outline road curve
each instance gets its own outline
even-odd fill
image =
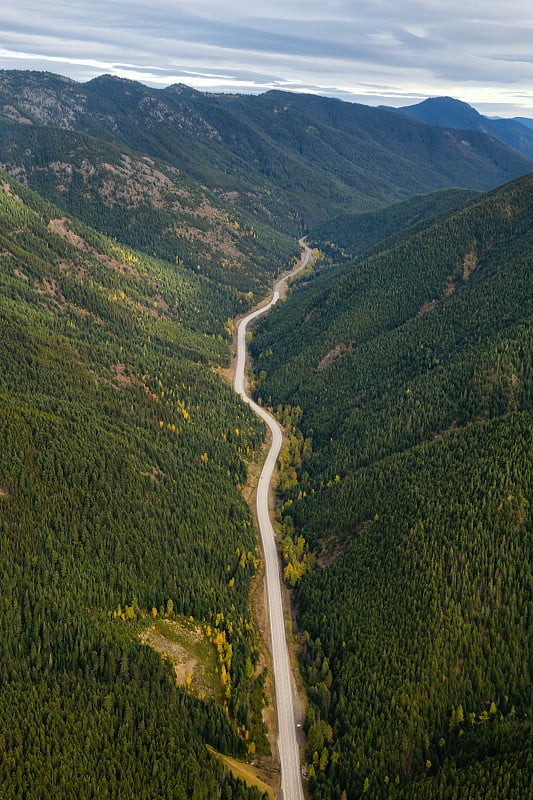
[[[279,732],[278,745],[281,767],[281,781],[284,800],[304,800],[300,763],[293,704],[292,681],[286,638],[281,588],[280,568],[274,533],[269,512],[269,491],[273,473],[282,444],[282,431],[276,420],[246,394],[245,376],[246,354],[246,332],[248,324],[268,311],[280,298],[282,286],[287,280],[306,267],[313,258],[312,252],[303,239],[299,241],[303,249],[302,259],[294,270],[275,284],[272,297],[269,303],[246,316],[239,322],[237,342],[237,362],[234,389],[267,424],[272,434],[272,443],[259,480],[256,501],[258,519],[264,554],[266,583],[268,600],[273,665]]]

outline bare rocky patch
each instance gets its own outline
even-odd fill
[[[451,276],[449,276],[446,285],[440,298],[435,298],[422,304],[417,315],[419,316],[434,310],[442,300],[450,296],[455,292],[457,287]]]
[[[22,200],[12,189],[12,188],[8,182],[2,182],[2,188],[7,195],[17,202],[22,204]],[[5,165],[0,164],[1,169],[5,169]]]
[[[453,433],[459,426],[459,419],[457,418],[452,421],[448,427],[434,435],[434,439],[437,440],[441,439],[444,436]]]
[[[122,386],[129,385],[136,382],[132,377],[128,376],[125,372],[125,365],[122,363],[111,364],[110,369],[114,375],[117,383]]]
[[[100,166],[109,176],[103,179],[98,192],[103,202],[107,205],[125,204],[129,207],[138,207],[148,200],[153,207],[162,208],[168,204],[168,195],[176,193],[174,184],[164,173],[157,169],[150,159],[135,160],[123,153],[120,165],[113,165],[106,162]],[[95,172],[94,166],[84,162],[82,166],[82,174],[86,182]]]
[[[60,298],[64,303],[64,297],[59,293],[57,281],[53,278],[43,278],[41,282],[36,284],[36,290],[39,295],[47,295],[52,297],[56,299]]]
[[[317,367],[317,371],[321,371],[332,364],[332,363],[346,352],[350,352],[353,348],[353,341],[347,344],[342,342],[337,345],[324,356],[321,360]]]
[[[433,299],[433,300],[425,302],[421,307],[419,310],[418,315],[422,315],[433,310],[437,305],[438,301],[437,299]]]
[[[2,107],[2,112],[5,117],[11,121],[15,121],[20,124],[33,125],[32,121],[26,117],[24,117],[22,113],[11,104],[4,104]]]
[[[52,219],[49,223],[49,230],[54,233],[60,236],[78,249],[82,250],[87,252],[91,250],[89,244],[81,237],[69,228],[67,218],[62,218],[60,219]]]
[[[476,242],[474,242],[470,251],[464,256],[462,277],[464,281],[468,281],[473,272],[478,269],[478,260],[477,253]]]

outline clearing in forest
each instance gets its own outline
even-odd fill
[[[199,696],[223,697],[223,688],[220,678],[216,649],[207,639],[201,627],[195,621],[182,617],[174,619],[157,619],[140,634],[141,641],[160,653],[163,658],[169,658],[175,670],[177,684],[185,686]]]

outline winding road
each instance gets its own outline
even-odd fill
[[[274,418],[247,395],[245,381],[246,351],[246,331],[249,323],[267,312],[280,298],[283,284],[309,264],[313,257],[311,250],[302,238],[299,243],[303,249],[301,261],[294,270],[276,283],[269,303],[247,315],[239,323],[237,341],[237,362],[234,389],[267,424],[272,434],[272,443],[260,476],[256,499],[258,519],[264,554],[266,585],[267,590],[279,735],[278,745],[281,767],[281,781],[284,800],[304,800],[301,776],[300,760],[293,703],[293,685],[287,646],[281,587],[280,567],[269,507],[269,491],[273,473],[282,444],[282,429]]]

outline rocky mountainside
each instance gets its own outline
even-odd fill
[[[151,225],[157,227],[154,212],[167,192],[170,202],[164,205],[180,218],[183,198],[184,222],[168,220],[164,230],[172,242],[171,248],[161,230],[146,236],[155,252],[167,257],[170,247],[181,259],[188,250],[184,238],[201,247],[197,231],[206,223],[197,207],[205,206],[204,218],[212,210],[256,235],[248,254],[260,258],[269,235],[279,240],[280,229],[294,236],[305,227],[345,211],[359,212],[383,206],[408,196],[454,186],[486,190],[532,169],[533,162],[481,132],[459,133],[428,128],[417,121],[382,110],[326,98],[273,91],[257,96],[203,94],[180,84],[156,90],[135,82],[104,76],[82,84],[48,73],[0,72],[0,162],[10,172],[77,213],[86,213],[87,204],[96,223],[95,203],[107,205],[108,232],[131,238]],[[228,237],[241,249],[233,231],[221,225],[220,256]],[[122,225],[118,220],[117,204],[123,211]],[[191,214],[191,193],[197,210]]]

